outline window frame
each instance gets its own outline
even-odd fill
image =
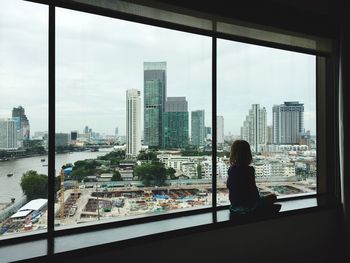
[[[334,197],[340,203],[339,133],[339,115],[338,108],[339,104],[337,75],[338,69],[337,62],[339,58],[336,48],[331,53],[313,50],[234,35],[216,32],[216,20],[213,20],[213,30],[206,30],[193,27],[125,13],[75,2],[60,0],[51,1],[43,0],[26,0],[32,2],[48,5],[48,56],[49,60],[48,67],[48,96],[49,112],[48,116],[49,130],[48,167],[48,215],[46,231],[34,232],[20,236],[10,236],[6,239],[0,240],[0,244],[23,242],[44,238],[48,238],[48,254],[53,254],[53,241],[55,237],[91,231],[138,224],[179,217],[211,212],[215,221],[217,211],[227,209],[229,205],[217,206],[217,159],[217,126],[216,122],[217,114],[217,39],[223,39],[308,54],[316,56],[316,110],[317,154],[317,189],[316,194],[294,197],[284,197],[279,199],[280,201],[313,197],[327,196]],[[55,199],[54,187],[55,181],[55,144],[56,120],[55,99],[56,88],[55,69],[56,65],[55,52],[55,40],[56,34],[55,15],[56,7],[68,9],[133,22],[205,36],[212,37],[212,206],[205,208],[197,208],[187,211],[176,211],[172,213],[157,215],[151,215],[111,222],[93,223],[80,226],[72,226],[68,229],[55,229],[54,203]],[[335,40],[332,47],[337,47],[337,41]]]

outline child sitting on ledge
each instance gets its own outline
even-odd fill
[[[238,214],[268,214],[277,213],[281,208],[281,204],[274,204],[277,200],[276,194],[270,194],[266,196],[260,196],[255,180],[255,171],[254,167],[249,165],[252,163],[252,155],[249,143],[243,140],[237,140],[231,145],[230,158],[230,167],[228,171],[227,187],[229,190],[229,199],[231,204],[230,209],[231,213]]]

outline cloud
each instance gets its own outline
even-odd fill
[[[125,91],[134,88],[140,90],[143,99],[143,61],[167,61],[167,96],[186,96],[190,111],[204,109],[206,113],[206,125],[211,127],[212,84],[211,37],[203,36],[74,11],[57,8],[56,19],[56,110],[57,130],[63,132],[82,129],[86,125],[101,133],[114,133],[114,129],[117,125],[122,135],[125,130]],[[217,109],[218,115],[223,115],[225,120],[225,132],[238,133],[252,103],[258,103],[267,109],[269,121],[273,104],[280,104],[288,100],[297,100],[305,104],[305,127],[315,134],[315,56],[218,39]],[[0,96],[2,100],[0,107],[0,118],[15,106],[21,105],[26,108],[31,125],[32,131],[47,130],[47,71],[47,7],[23,1],[0,1],[2,8],[0,12]]]

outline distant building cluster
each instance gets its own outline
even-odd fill
[[[21,106],[13,108],[12,113],[12,117],[10,118],[0,119],[0,150],[13,150],[23,146],[25,142],[30,139],[30,128],[29,121],[25,113],[25,109]]]
[[[274,105],[272,109],[272,125],[267,125],[267,115],[265,107],[261,108],[259,104],[253,104],[241,128],[241,138],[249,142],[254,152],[269,151],[274,152],[278,152],[281,145],[303,145],[311,149],[311,138],[310,131],[305,131],[304,126],[304,108],[303,104],[296,101],[290,101],[280,105]]]
[[[153,148],[161,149],[164,148],[185,148],[190,145],[198,147],[204,146],[206,141],[211,135],[211,127],[205,127],[205,114],[204,110],[196,110],[191,112],[191,133],[189,127],[189,120],[188,103],[185,97],[167,97],[167,66],[166,62],[144,62],[143,66],[144,72],[144,82],[143,97],[144,101],[143,110],[143,124],[144,122],[143,138],[140,123],[141,108],[140,97],[141,95],[139,90],[127,90],[126,111],[126,137],[127,151],[126,153],[128,157],[135,157],[141,149],[141,141],[143,140],[143,144]],[[223,144],[223,118],[221,115],[219,132],[221,136],[220,140]]]
[[[182,156],[171,154],[160,154],[156,156],[159,158],[160,162],[164,163],[167,168],[172,168],[176,170],[176,176],[181,179],[212,179],[212,161],[211,156]],[[217,165],[216,167],[218,179],[227,179],[227,169],[229,168],[228,159],[226,158],[217,158]]]

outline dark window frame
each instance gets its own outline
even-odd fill
[[[217,151],[216,139],[217,127],[216,123],[217,109],[217,39],[225,39],[245,43],[308,54],[316,56],[316,105],[317,159],[317,170],[321,172],[317,174],[317,190],[316,194],[297,197],[289,197],[281,198],[280,201],[287,200],[326,196],[334,198],[340,203],[339,154],[339,145],[338,122],[339,117],[338,106],[338,81],[337,77],[339,56],[336,48],[332,53],[328,53],[259,40],[216,32],[215,23],[212,31],[192,27],[124,13],[116,11],[74,2],[61,0],[50,1],[44,0],[27,0],[33,2],[48,5],[48,27],[49,63],[48,68],[49,88],[49,152],[48,173],[49,182],[47,231],[38,233],[32,233],[0,240],[0,245],[10,243],[16,243],[48,238],[48,254],[53,254],[53,241],[55,237],[92,231],[137,224],[210,212],[213,216],[213,222],[216,222],[217,212],[228,208],[228,206],[217,206],[217,190],[216,161]],[[54,203],[55,151],[55,66],[55,11],[56,7],[62,8],[134,22],[211,37],[212,41],[212,167],[212,206],[208,208],[199,208],[188,211],[181,211],[167,214],[147,216],[119,221],[109,222],[73,227],[69,229],[55,229],[54,222]],[[338,42],[334,41],[334,47],[338,46]]]

